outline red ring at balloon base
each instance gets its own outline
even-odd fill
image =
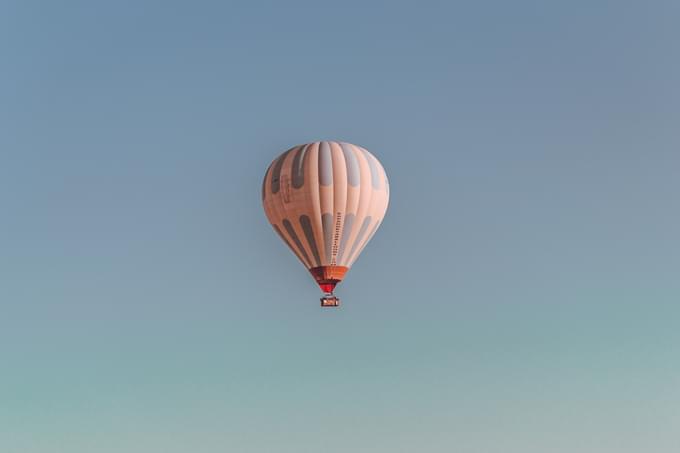
[[[309,269],[309,271],[314,278],[321,289],[324,293],[331,294],[337,285],[344,277],[349,268],[343,266],[331,265],[329,266],[320,266]]]

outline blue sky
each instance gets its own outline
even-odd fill
[[[3,452],[344,452],[617,453],[680,450],[680,277],[680,141],[680,62],[678,55],[680,8],[676,1],[519,2],[4,2],[0,7],[0,447]],[[344,304],[338,311],[318,308],[318,288],[268,225],[260,204],[260,181],[270,160],[292,145],[322,139],[348,141],[366,147],[381,160],[390,178],[391,203],[384,223],[337,291]]]

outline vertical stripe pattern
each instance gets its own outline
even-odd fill
[[[314,257],[316,266],[321,266],[321,261],[319,253],[313,231],[310,219],[307,215],[302,215],[299,220],[302,228],[305,234],[305,237]]]
[[[324,252],[324,256],[327,257],[332,256],[333,234],[333,217],[331,213],[322,214],[322,221],[324,237],[324,243],[325,247]]]
[[[292,225],[288,219],[283,219],[282,222],[288,234],[296,245],[297,252],[298,256],[306,262],[311,264],[309,257],[306,252],[295,230]],[[293,250],[295,253],[296,251],[294,248]]]
[[[332,142],[315,142],[291,148],[275,159],[267,170],[262,185],[262,197],[265,213],[279,236],[308,268],[334,265],[350,267],[373,235],[385,215],[389,199],[389,187],[386,173],[378,160],[365,149],[348,143]]]

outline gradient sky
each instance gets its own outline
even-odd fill
[[[624,453],[680,451],[680,27],[680,4],[676,1],[255,2],[134,1],[98,2],[7,1],[0,3],[0,450],[4,453],[299,452]],[[382,226],[337,292],[344,302],[340,310],[321,310],[317,285],[269,227],[260,204],[260,181],[270,160],[292,145],[322,139],[349,141],[366,147],[381,160],[391,180],[391,204]]]

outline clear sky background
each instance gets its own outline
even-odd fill
[[[680,451],[680,12],[678,1],[250,2],[134,1],[98,2],[3,1],[0,5],[0,450],[4,453],[299,452],[624,453]],[[391,180],[391,204],[383,225],[337,291],[344,304],[338,311],[319,308],[319,288],[268,225],[260,204],[260,181],[270,160],[292,145],[322,139],[349,141],[366,147],[381,160]]]

